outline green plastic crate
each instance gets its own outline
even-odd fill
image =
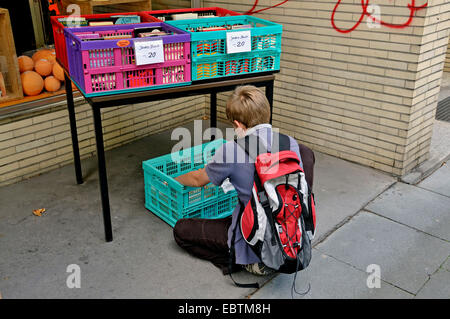
[[[196,19],[169,21],[167,23],[183,30],[188,31],[191,35],[191,60],[192,68],[191,77],[192,81],[217,78],[242,74],[280,70],[280,66],[282,25],[259,18],[251,16],[242,15],[240,16],[219,17]],[[245,31],[250,29],[252,43],[250,52],[234,53],[227,53],[227,32]],[[239,29],[202,32],[191,32],[198,28],[215,27],[220,26],[233,25],[235,24],[251,25],[253,27]],[[269,59],[273,62],[268,63]]]
[[[145,207],[173,227],[178,219],[185,218],[222,218],[231,215],[237,203],[237,195],[236,191],[231,191],[225,194],[220,186],[216,186],[211,183],[202,187],[187,187],[182,185],[173,178],[188,172],[202,168],[214,155],[216,149],[227,141],[221,139],[197,146],[178,152],[151,159],[143,162],[145,189]]]

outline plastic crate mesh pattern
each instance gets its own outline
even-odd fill
[[[120,93],[191,84],[190,45],[190,34],[161,22],[144,24],[75,28],[68,28],[64,29],[67,42],[67,51],[70,68],[70,75],[86,96],[93,96]],[[136,30],[132,27],[146,28],[160,28],[170,34],[156,37],[148,40],[162,40],[163,46],[164,62],[160,62],[151,64],[137,65],[133,37]],[[122,40],[123,36],[128,36]]]
[[[219,218],[229,216],[232,212],[237,203],[237,193],[232,191],[225,194],[221,188],[210,183],[202,187],[195,188],[183,186],[173,179],[175,177],[203,167],[214,156],[216,149],[226,141],[222,140],[218,140],[205,144],[196,146],[179,152],[166,155],[143,162],[145,186],[145,207],[151,211],[173,227],[179,218],[190,218],[194,217],[205,218]]]
[[[279,70],[280,66],[282,25],[252,16],[241,15],[237,16],[220,17],[173,21],[168,21],[167,23],[190,33],[191,37],[191,46],[192,80],[201,80],[238,75],[243,74]],[[227,38],[230,33],[241,31],[249,31],[251,39],[250,51],[242,52],[228,53],[227,44]]]

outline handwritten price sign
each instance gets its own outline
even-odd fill
[[[241,31],[227,32],[227,54],[231,53],[250,52],[251,50],[251,33],[248,29],[247,31]]]
[[[164,58],[163,41],[161,40],[134,40],[134,47],[135,51],[136,65],[144,65],[164,62]]]

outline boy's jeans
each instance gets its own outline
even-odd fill
[[[211,261],[216,266],[221,269],[224,275],[228,274],[229,250],[227,242],[228,236],[228,229],[230,226],[232,221],[231,216],[220,219],[211,219],[189,218],[178,220],[173,230],[175,240],[179,246],[198,258]],[[238,270],[239,266],[235,268]]]

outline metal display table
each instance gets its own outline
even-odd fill
[[[205,94],[210,94],[210,106],[211,110],[210,123],[210,127],[215,128],[217,124],[217,93],[233,90],[236,86],[245,84],[252,85],[259,87],[265,87],[265,94],[270,104],[271,120],[272,122],[273,94],[274,83],[275,77],[274,72],[268,72],[235,77],[229,77],[210,82],[200,81],[187,86],[157,89],[130,93],[115,94],[95,97],[84,97],[92,108],[96,141],[99,180],[103,214],[104,228],[106,241],[109,242],[113,240],[107,177],[101,115],[101,108],[111,107],[146,102]],[[78,184],[82,184],[83,180],[80,157],[75,112],[72,87],[70,77],[65,69],[65,84],[73,150],[76,179]]]

